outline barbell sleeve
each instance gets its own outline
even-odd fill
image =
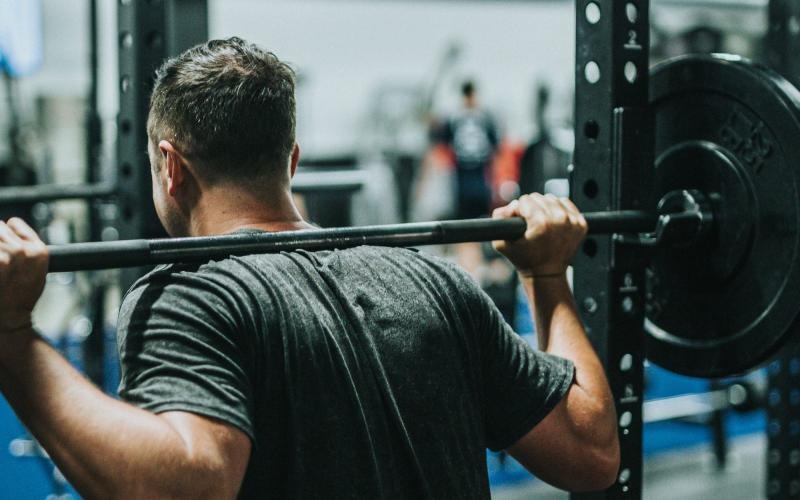
[[[657,214],[641,210],[624,210],[620,211],[611,211],[589,212],[584,214],[588,227],[589,234],[637,233],[652,232],[656,225],[658,218]]]
[[[247,232],[205,237],[145,239],[53,245],[48,247],[50,257],[49,272],[58,272],[106,269],[186,262],[200,262],[232,256],[298,250],[316,250],[353,247],[361,245],[391,246],[396,247],[517,239],[525,233],[526,223],[522,218],[504,219],[475,219],[399,224],[276,232]],[[634,233],[652,231],[656,222],[656,216],[645,211],[588,212],[585,215],[590,233]]]

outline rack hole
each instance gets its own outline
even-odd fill
[[[584,241],[582,248],[583,253],[587,256],[591,258],[595,257],[598,251],[598,245],[594,239],[589,238]]]
[[[584,183],[583,187],[583,191],[584,195],[588,198],[593,199],[598,195],[599,191],[599,187],[596,181],[591,179]]]
[[[601,17],[601,12],[600,8],[598,4],[594,2],[590,2],[586,7],[585,12],[585,16],[587,21],[591,24],[596,24],[600,21]]]
[[[638,69],[635,63],[628,61],[624,67],[624,75],[627,81],[632,84],[638,79]]]
[[[122,164],[120,168],[120,172],[122,177],[127,178],[131,177],[132,173],[132,168],[131,164],[126,162]]]
[[[631,3],[626,3],[626,16],[629,22],[633,24],[638,20],[638,9],[635,4]]]
[[[128,49],[132,47],[133,43],[133,35],[129,32],[125,31],[120,34],[120,38],[119,43],[120,43],[120,47],[124,49]]]
[[[147,46],[152,49],[156,49],[161,48],[163,42],[163,38],[162,34],[158,31],[152,31],[147,34],[146,40]]]
[[[600,131],[600,127],[598,123],[593,120],[589,120],[584,125],[584,135],[592,141],[595,141],[599,136]]]
[[[601,71],[599,65],[594,61],[590,61],[585,65],[584,71],[585,77],[588,83],[592,84],[596,84],[600,80],[601,76]]]
[[[123,210],[123,219],[127,222],[129,222],[133,220],[134,214],[132,207],[130,205],[126,205]]]

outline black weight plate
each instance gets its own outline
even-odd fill
[[[800,195],[800,93],[778,74],[736,56],[685,56],[655,67],[651,77],[651,99],[655,120],[656,176],[657,195],[676,189],[697,189],[711,196],[715,220],[710,236],[691,246],[674,246],[658,251],[649,270],[646,355],[654,362],[677,373],[705,377],[718,377],[746,371],[767,360],[790,340],[792,327],[800,309]]]

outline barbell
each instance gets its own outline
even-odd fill
[[[656,210],[609,211],[585,213],[590,234],[627,233],[626,243],[639,241],[652,254],[648,271],[645,331],[648,358],[674,372],[712,378],[751,370],[800,336],[794,334],[800,303],[800,93],[777,73],[736,56],[684,56],[655,67],[651,76],[651,107],[655,120],[655,195],[662,200]],[[57,272],[185,262],[200,262],[254,253],[345,248],[359,245],[412,246],[473,241],[512,240],[523,236],[526,226],[522,219],[477,219],[469,220],[265,233],[240,233],[210,237],[100,242],[50,246],[50,272]]]
[[[246,232],[215,236],[124,240],[118,241],[79,243],[49,246],[50,259],[49,272],[57,272],[106,269],[174,263],[190,263],[258,253],[274,253],[298,250],[342,249],[362,245],[401,247],[501,240],[514,240],[522,237],[527,227],[524,219],[516,217],[507,219],[482,219],[450,220],[430,222],[272,232]],[[637,233],[651,230],[659,225],[669,227],[682,226],[681,233],[699,234],[703,217],[689,209],[678,213],[664,214],[660,216],[638,210],[597,212],[584,214],[590,233]]]

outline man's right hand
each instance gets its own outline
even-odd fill
[[[569,199],[535,193],[530,195],[525,195],[506,206],[496,209],[493,214],[493,218],[523,217],[527,223],[527,229],[523,238],[513,241],[494,241],[494,247],[508,258],[523,276],[534,277],[560,275],[565,272],[587,232],[587,224],[584,217]]]
[[[0,334],[11,333],[32,327],[31,318],[32,311],[43,290],[49,261],[47,248],[32,228],[19,218],[12,218],[7,223],[0,221]]]

